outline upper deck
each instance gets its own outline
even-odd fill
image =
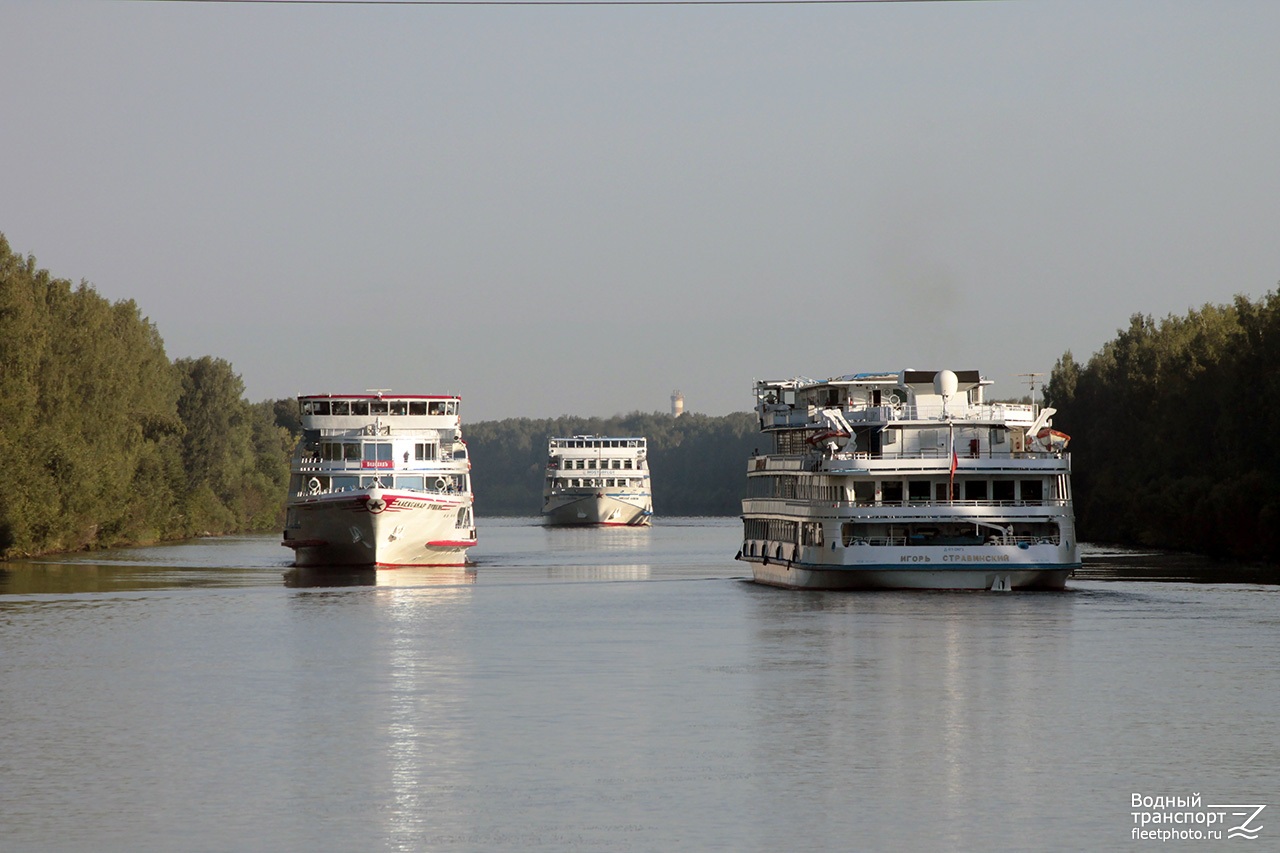
[[[823,425],[822,410],[837,409],[849,423],[886,424],[894,422],[959,421],[1030,425],[1036,418],[1035,406],[1024,404],[983,402],[984,388],[994,383],[974,371],[927,371],[905,370],[897,373],[863,373],[817,380],[800,377],[784,380],[760,380],[756,382],[757,410],[763,430],[802,428],[809,425]],[[944,373],[955,377],[955,387],[939,387],[939,379]]]
[[[645,456],[647,451],[647,440],[642,437],[618,437],[587,435],[568,437],[554,437],[549,440],[548,455],[569,458],[594,458],[599,456],[639,458]]]
[[[393,395],[382,392],[358,395],[306,395],[298,397],[302,429],[325,435],[342,435],[367,432],[371,425],[377,434],[388,435],[394,432],[416,432],[434,430],[446,433],[461,430],[460,397],[449,395]]]
[[[786,455],[821,453],[828,458],[950,458],[953,452],[962,457],[1013,456],[1023,458],[1038,454],[1060,456],[1068,437],[1049,428],[1055,410],[1027,404],[984,401],[984,388],[994,383],[974,371],[928,371],[906,370],[895,373],[860,373],[819,380],[803,378],[756,381],[756,407],[761,430],[775,436],[775,453]]]

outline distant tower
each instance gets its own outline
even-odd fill
[[[684,398],[679,390],[674,390],[671,396],[671,412],[673,417],[678,417],[684,413]]]

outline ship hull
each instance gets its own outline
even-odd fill
[[[352,491],[297,501],[290,506],[290,513],[297,523],[285,531],[283,545],[294,550],[296,567],[332,566],[392,568],[404,566],[461,566],[467,564],[467,551],[477,543],[474,528],[458,527],[458,519],[470,503],[464,500],[450,500],[412,492],[393,492],[373,489]]]
[[[747,540],[738,558],[752,564],[753,578],[758,583],[792,589],[836,589],[859,590],[890,589],[979,590],[1062,590],[1073,571],[1081,565],[1076,546],[1050,543],[1023,545],[904,547],[856,545],[852,547],[805,547],[759,540]]]
[[[625,496],[617,496],[606,493],[594,493],[586,495],[554,494],[546,499],[542,512],[543,524],[549,526],[646,526],[650,524],[652,514],[646,497],[632,493]]]
[[[749,560],[752,564],[753,581],[761,584],[790,589],[829,590],[1063,590],[1073,568],[1060,566],[1042,567],[1033,566],[992,569],[940,569],[849,567],[821,567]]]

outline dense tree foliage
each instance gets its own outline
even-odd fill
[[[243,387],[227,363],[209,357],[170,363],[158,332],[132,301],[108,302],[85,283],[75,286],[36,267],[35,258],[15,255],[0,234],[0,456],[8,465],[5,489],[0,494],[0,558],[183,537],[198,533],[276,527],[287,474],[288,432],[277,427],[271,403],[252,406],[242,399]]]
[[[1054,425],[1072,436],[1077,519],[1082,539],[1170,548],[1244,559],[1280,560],[1280,450],[1275,439],[1280,429],[1280,295],[1272,293],[1255,302],[1240,296],[1229,306],[1206,306],[1185,316],[1169,316],[1159,323],[1139,314],[1082,367],[1068,351],[1058,362],[1045,389],[1046,402],[1059,410]]]
[[[752,449],[760,444],[756,416],[745,412],[716,418],[689,412],[677,418],[668,415],[636,413],[609,418],[512,419],[463,425],[473,466],[472,471],[478,514],[500,516],[540,514],[548,438],[587,434],[611,436],[640,436],[647,437],[655,516],[736,515],[740,512],[746,477],[746,463]]]
[[[87,285],[53,278],[30,257],[15,255],[0,233],[0,456],[8,464],[6,487],[0,494],[0,558],[180,538],[202,533],[276,528],[281,522],[289,452],[299,428],[296,400],[245,402],[243,384],[228,362],[210,356],[169,361],[156,328],[132,301],[108,302]],[[1077,518],[1082,539],[1171,548],[1246,559],[1280,560],[1280,385],[1280,295],[1272,293],[1255,302],[1245,298],[1157,321],[1139,314],[1083,366],[1067,351],[1056,365],[1045,389],[1046,402],[1059,410],[1054,425],[1072,435]],[[744,489],[746,460],[761,441],[753,413],[717,417],[636,413],[609,418],[511,419],[465,425],[480,515],[535,515],[539,512],[548,438],[583,434],[647,437],[656,516],[737,515]]]

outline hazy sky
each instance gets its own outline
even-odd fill
[[[216,355],[233,363],[251,400],[382,387],[406,393],[462,393],[465,420],[667,410],[672,389],[685,393],[687,410],[716,415],[750,408],[752,379],[896,369],[981,369],[1005,395],[1021,393],[1014,374],[1049,371],[1065,349],[1087,359],[1137,312],[1160,316],[1276,289],[1280,260],[1280,3],[1108,0],[705,6],[346,6],[0,0],[0,233],[57,277],[87,281],[109,300],[133,298],[158,327],[170,357]]]

